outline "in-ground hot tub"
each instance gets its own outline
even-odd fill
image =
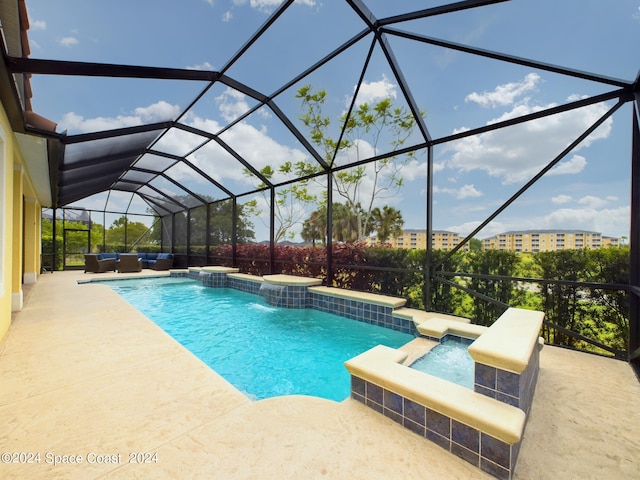
[[[380,345],[344,363],[352,378],[352,397],[498,478],[510,479],[514,472],[528,412],[531,405],[539,368],[539,333],[544,316],[543,312],[510,308],[490,327],[481,327],[445,318],[424,319],[417,327],[419,333],[437,341],[449,334],[476,339],[468,348],[475,364],[474,391],[453,383],[403,365],[407,353]]]

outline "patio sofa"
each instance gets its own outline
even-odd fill
[[[166,270],[170,269],[173,265],[173,255],[169,253],[160,253],[156,254],[146,254],[149,255],[154,255],[156,258],[151,258],[147,257],[146,261],[148,268],[159,271],[162,270]]]
[[[173,267],[173,255],[170,253],[152,253],[138,252],[137,255],[141,262],[141,268],[149,268],[155,270],[167,270]],[[102,253],[97,254],[98,260],[112,260],[113,264],[112,268],[109,269],[116,271],[116,263],[119,259],[121,255],[126,255],[120,253],[110,252]]]
[[[116,258],[107,258],[109,257],[102,258],[97,254],[84,254],[85,264],[85,273],[101,273],[109,271],[116,271]]]

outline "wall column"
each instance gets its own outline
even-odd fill
[[[10,153],[10,144],[7,140],[5,126],[0,117],[0,340],[4,337],[11,324],[11,277],[12,268],[11,245],[11,224],[13,216],[12,204],[13,194],[13,164]]]
[[[12,231],[12,243],[11,247],[13,268],[12,270],[11,289],[11,295],[12,311],[18,311],[22,309],[23,305],[22,275],[23,255],[23,224],[24,220],[23,211],[23,167],[19,164],[14,164],[13,179],[13,208]]]
[[[24,234],[23,271],[23,284],[30,284],[36,283],[40,269],[40,237],[39,230],[40,212],[39,205],[36,199],[25,197],[23,209],[24,211]]]

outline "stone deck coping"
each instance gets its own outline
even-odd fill
[[[466,338],[471,338],[476,339],[488,331],[489,327],[483,326],[440,318],[433,318],[417,325],[417,329],[420,334],[435,338],[441,339],[449,334],[455,335]]]
[[[201,267],[201,271],[205,272],[214,273],[237,273],[239,272],[239,268],[228,267],[218,266],[204,266],[206,267]]]
[[[538,348],[539,334],[544,316],[544,312],[515,308],[509,308],[494,322],[490,328],[470,345],[468,350],[475,362],[520,374],[526,369],[534,348]]]
[[[266,283],[277,285],[298,286],[313,286],[322,284],[322,280],[317,278],[302,277],[291,275],[277,274],[272,275],[266,275],[262,277]]]
[[[231,273],[227,274],[228,279],[229,278],[234,278],[236,279],[249,281],[256,282],[262,282],[264,281],[262,277],[255,276],[255,275],[239,273]]]
[[[524,412],[518,408],[499,401],[458,385],[400,364],[407,356],[406,352],[379,345],[345,362],[345,366],[351,374],[364,380],[380,386],[399,395],[509,444],[518,443],[521,439],[525,424],[526,417]]]
[[[436,312],[427,311],[405,307],[402,307],[393,312],[394,316],[411,320],[417,325],[418,325],[432,319],[445,319],[458,322],[467,323],[467,325],[471,321],[467,318]]]
[[[399,298],[364,292],[345,290],[333,287],[317,286],[319,287],[309,287],[308,291],[313,293],[335,297],[342,298],[370,303],[378,305],[387,306],[393,308],[400,308],[406,304],[406,299]]]
[[[154,271],[144,270],[141,272],[127,272],[123,273],[113,272],[107,272],[91,277],[78,279],[76,283],[80,284],[95,283],[107,281],[126,280],[140,279],[159,278],[169,277],[170,275],[169,271]]]

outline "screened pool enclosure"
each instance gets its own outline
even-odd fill
[[[632,70],[591,71],[588,55],[576,55],[599,40],[580,37],[584,49],[560,44],[554,58],[537,58],[534,39],[543,42],[544,32],[522,18],[503,29],[500,19],[510,13],[511,1],[468,0],[454,3],[350,0],[320,4],[288,0],[243,25],[244,44],[235,37],[211,47],[215,66],[175,67],[187,63],[176,56],[136,64],[103,62],[96,58],[67,60],[7,57],[6,64],[15,77],[29,76],[35,95],[63,95],[79,110],[77,94],[105,95],[118,104],[121,91],[139,98],[137,105],[150,105],[134,124],[54,131],[27,126],[27,132],[47,138],[52,202],[43,215],[43,249],[45,269],[74,268],[87,251],[160,251],[174,254],[176,268],[225,264],[253,274],[286,273],[321,277],[326,284],[408,297],[415,307],[438,310],[456,306],[469,315],[495,317],[514,301],[545,309],[549,341],[629,360],[640,357],[640,270],[640,130],[638,124],[639,89],[636,47],[622,39],[613,51],[592,53],[621,58]],[[604,187],[615,190],[622,205],[611,209],[608,218],[624,210],[625,232],[616,236],[610,224],[594,221],[591,230],[621,238],[623,263],[607,275],[563,275],[537,259],[539,277],[522,268],[503,268],[506,257],[485,258],[485,267],[459,256],[479,254],[482,239],[510,230],[550,230],[552,215],[566,215],[569,230],[575,217],[559,206],[573,200],[582,202],[581,214],[588,215]],[[426,232],[426,248],[391,248],[385,245],[400,229]],[[433,234],[444,231],[459,232],[461,241],[436,250]],[[561,28],[574,19],[554,19],[544,28]],[[532,214],[534,209],[558,205],[554,212]],[[196,32],[190,42],[207,41],[206,32]],[[611,267],[610,257],[592,260]],[[614,203],[613,195],[604,192],[601,198]],[[594,185],[588,170],[602,181]],[[488,71],[495,76],[490,84],[484,75]]]

